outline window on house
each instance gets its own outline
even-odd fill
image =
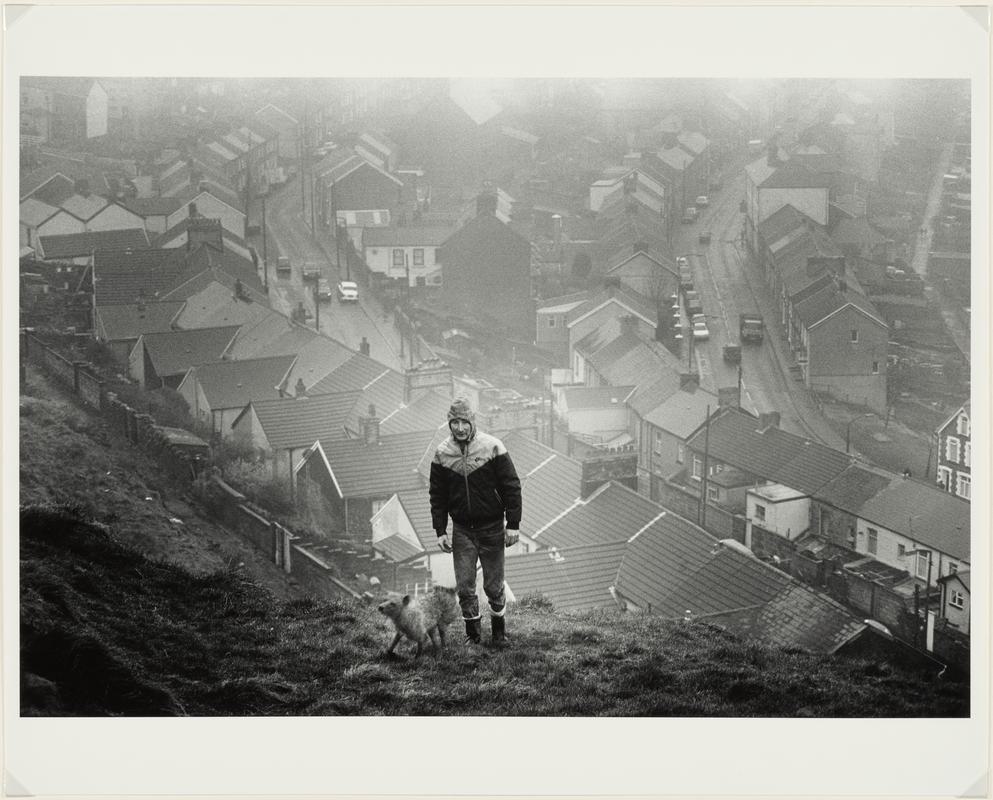
[[[371,516],[375,516],[383,507],[387,501],[383,500],[373,500],[371,504]]]
[[[859,340],[859,331],[856,329],[850,329],[850,341],[853,343],[857,343]]]
[[[682,441],[677,444],[677,452],[676,459],[677,463],[683,463],[685,456],[685,445]]]
[[[720,463],[717,463],[710,466],[707,473],[711,476],[721,473],[724,469],[724,465]]]
[[[702,460],[694,454],[692,462],[692,478],[699,481],[702,477],[703,471],[703,465]]]
[[[958,477],[958,481],[956,494],[965,499],[971,499],[971,476],[959,473]]]
[[[970,424],[969,417],[962,413],[957,420],[957,434],[964,436],[970,436]]]
[[[719,491],[718,487],[710,485],[707,490],[707,497],[708,501],[717,502],[720,498]]]
[[[964,445],[963,460],[963,464],[967,467],[971,467],[971,441],[966,441]]]
[[[654,437],[654,453],[657,455],[661,455],[662,451],[662,445],[663,437],[661,431],[656,431]]]
[[[392,251],[392,265],[395,267],[402,267],[405,265],[404,250],[401,248],[394,248]]]
[[[424,266],[424,248],[415,248],[413,251],[413,264],[416,266]]]
[[[902,544],[897,544],[897,553],[898,557],[902,558],[906,556],[906,547]]]
[[[958,463],[960,456],[960,442],[958,438],[954,436],[949,436],[946,440],[946,459],[954,463]]]
[[[879,374],[879,362],[877,361],[873,361],[872,364],[872,374],[877,375],[875,374]]]
[[[874,555],[877,553],[878,545],[878,531],[873,528],[868,528],[867,533],[867,553]]]
[[[556,318],[552,316],[548,318],[548,328],[552,328],[556,327]]]
[[[957,573],[958,569],[957,563],[953,562],[948,562],[948,574],[953,574]]]
[[[961,591],[952,589],[949,592],[948,602],[950,606],[960,609],[964,609],[964,595]]]
[[[948,467],[938,466],[937,482],[941,487],[947,491],[951,491],[951,471]]]
[[[755,509],[755,520],[762,522],[766,521],[766,507],[760,504],[756,504]]]
[[[917,554],[916,576],[927,581],[930,561],[930,553],[927,551],[922,551]]]

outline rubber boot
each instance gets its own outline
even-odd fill
[[[481,641],[481,619],[477,617],[476,619],[469,620],[465,620],[465,628],[466,632],[465,643],[470,644],[479,644]]]
[[[507,643],[505,628],[505,617],[501,616],[491,616],[492,641],[494,645],[503,645]]]

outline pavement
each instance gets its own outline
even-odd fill
[[[954,149],[954,142],[946,142],[943,147],[928,196],[921,229],[917,238],[911,264],[912,269],[927,282],[928,274],[928,261],[934,237],[934,219],[940,212],[944,190],[944,176],[948,171]],[[970,362],[971,335],[967,325],[963,324],[956,303],[930,286],[927,295],[939,306],[941,314],[951,336],[967,362]]]

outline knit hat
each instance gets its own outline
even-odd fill
[[[467,399],[463,397],[459,397],[454,399],[447,414],[448,422],[458,419],[467,421],[475,425],[475,413],[471,408]]]

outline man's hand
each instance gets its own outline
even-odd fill
[[[505,548],[509,548],[518,542],[519,538],[519,531],[517,530],[505,529]]]
[[[452,549],[451,542],[448,533],[438,537],[438,543],[441,550],[447,553],[451,553]]]

